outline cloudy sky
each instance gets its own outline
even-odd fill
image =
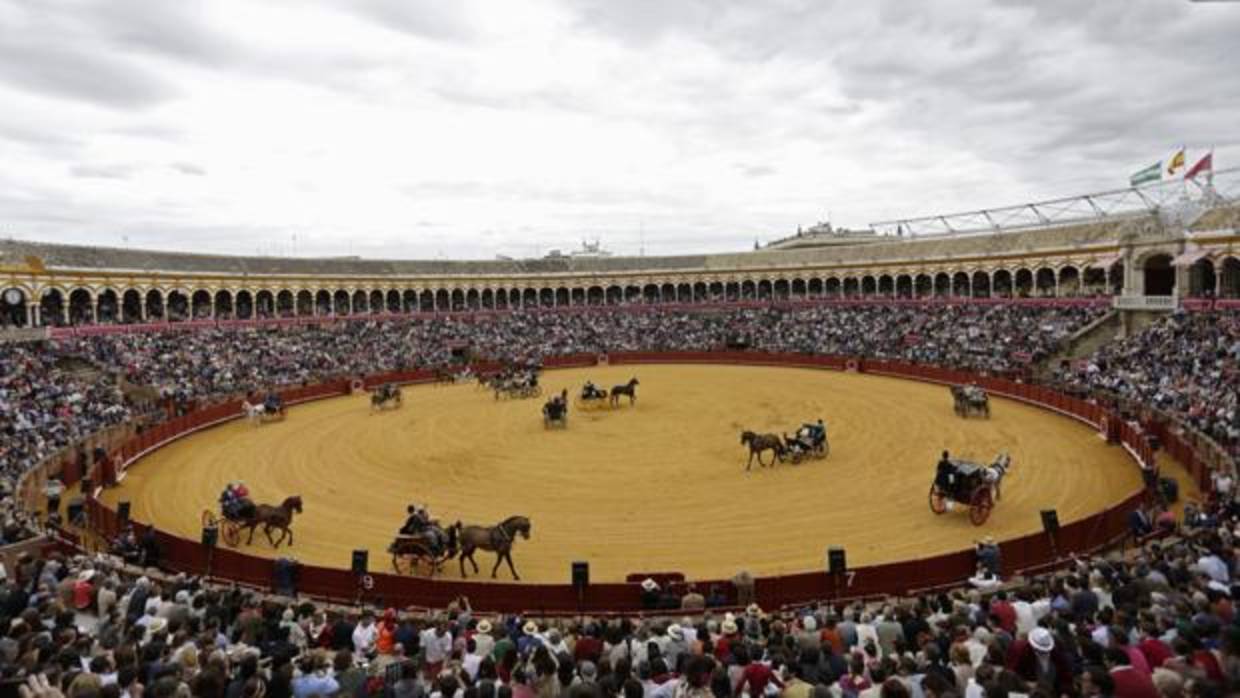
[[[855,228],[892,217],[934,214],[1121,187],[1129,175],[1183,142],[1191,152],[1214,146],[1218,168],[1240,162],[1240,3],[1169,0],[885,2],[670,0],[210,0],[0,0],[0,237],[234,253],[492,258],[495,254],[531,256],[596,238],[620,254],[740,250],[824,219]]]

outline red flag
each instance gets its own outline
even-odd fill
[[[1185,174],[1185,179],[1190,179],[1195,177],[1198,173],[1208,171],[1212,172],[1212,151],[1194,164]]]

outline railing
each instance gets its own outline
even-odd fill
[[[8,328],[0,329],[0,344],[7,343],[38,341],[48,339],[50,336],[49,328],[43,327],[14,327]]]
[[[607,583],[589,585],[581,595],[569,584],[511,584],[416,578],[377,573],[368,574],[365,587],[348,569],[301,566],[298,590],[312,597],[350,602],[360,599],[404,606],[442,607],[460,595],[467,595],[475,608],[507,612],[567,613],[580,612],[639,612],[641,590],[637,584]],[[1043,387],[959,371],[895,362],[836,357],[745,352],[644,352],[610,354],[610,364],[671,363],[712,363],[806,367],[839,370],[846,368],[883,375],[941,383],[976,382],[992,394],[1022,401],[1064,414],[1100,429],[1123,446],[1135,459],[1148,460],[1154,457],[1143,431],[1100,406]],[[856,568],[843,578],[815,571],[756,579],[757,601],[769,609],[818,600],[905,593],[910,589],[959,584],[973,573],[976,559],[971,549],[934,557]],[[1088,552],[1115,543],[1127,534],[1127,515],[1142,502],[1143,493],[1137,490],[1120,502],[1087,518],[1061,526],[1055,544],[1041,532],[1001,542],[1002,558],[1009,573],[1053,563],[1068,552]],[[194,541],[156,531],[165,564],[173,570],[228,579],[265,588],[272,584],[274,561],[223,548],[208,549]],[[235,401],[209,407],[152,428],[120,445],[112,456],[123,466],[183,436],[239,416],[240,404]],[[121,527],[115,512],[91,497],[86,503],[91,527],[106,538],[114,537]],[[343,380],[283,392],[286,401],[292,403],[346,394],[350,382]],[[1205,465],[1170,431],[1163,438],[1169,452],[1179,455],[1199,484],[1206,481]],[[427,373],[414,371],[367,377],[368,386],[385,381],[414,382],[430,378]],[[552,366],[592,365],[596,357],[579,355],[547,363]],[[696,580],[701,588],[716,584],[731,588],[725,580]]]
[[[1178,308],[1179,298],[1174,296],[1118,296],[1113,298],[1113,307],[1119,310],[1152,311],[1173,311]]]

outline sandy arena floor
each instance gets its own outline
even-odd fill
[[[744,567],[759,575],[822,569],[827,545],[844,545],[851,566],[928,556],[967,547],[986,533],[1002,539],[1040,530],[1039,510],[1056,507],[1064,524],[1096,511],[1140,488],[1139,472],[1119,447],[1107,447],[1094,431],[1071,419],[1011,401],[992,400],[992,420],[956,418],[946,387],[901,380],[801,369],[715,366],[620,366],[550,372],[543,377],[547,389],[576,391],[587,377],[606,387],[639,376],[638,405],[595,412],[572,411],[568,430],[543,430],[540,399],[499,401],[473,386],[405,388],[403,409],[371,415],[366,397],[346,397],[293,407],[286,422],[255,427],[239,421],[188,437],[139,462],[106,501],[131,500],[134,518],[197,540],[203,509],[218,509],[217,496],[226,481],[243,479],[259,502],[277,503],[290,493],[303,496],[306,512],[295,520],[294,556],[306,563],[347,567],[354,548],[369,548],[372,570],[390,569],[385,548],[404,519],[406,503],[423,501],[440,520],[491,524],[518,512],[532,518],[532,538],[518,542],[513,556],[524,581],[567,582],[571,560],[590,560],[595,581],[616,581],[635,571],[681,571],[691,578],[727,577]],[[962,510],[936,517],[927,506],[927,492],[940,450],[987,462],[1001,449],[1012,452],[1014,467],[1003,484],[1003,497],[983,527],[973,527]],[[797,423],[820,416],[828,422],[832,454],[823,460],[745,472],[740,430],[791,431]],[[266,556],[276,554],[260,533],[247,551]],[[493,555],[477,554],[485,578]]]

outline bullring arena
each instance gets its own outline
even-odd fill
[[[1234,61],[1240,2],[961,3],[665,2],[40,3],[0,2],[0,99],[0,556],[0,698],[1221,698],[1240,695],[1240,367],[1240,84]]]
[[[1041,530],[1039,511],[1054,508],[1065,525],[1116,503],[1141,488],[1140,475],[1125,450],[1108,446],[1096,431],[1069,418],[1015,401],[996,399],[991,420],[954,416],[946,387],[913,381],[810,369],[698,365],[621,365],[545,373],[545,393],[576,392],[587,378],[607,387],[640,376],[637,405],[597,410],[572,410],[567,430],[545,429],[538,411],[542,400],[498,400],[474,384],[406,388],[402,409],[372,414],[366,395],[330,399],[293,407],[287,420],[258,427],[240,420],[195,434],[142,458],[128,470],[122,486],[106,491],[105,505],[128,499],[134,519],[191,539],[200,533],[202,510],[217,508],[216,496],[224,483],[243,479],[256,501],[274,503],[293,492],[302,495],[306,513],[295,518],[296,544],[277,551],[260,534],[240,550],[265,557],[291,555],[309,564],[347,568],[352,549],[369,549],[372,569],[385,570],[386,551],[410,501],[423,502],[439,519],[489,525],[511,514],[524,514],[534,522],[531,539],[518,541],[513,556],[524,581],[563,583],[573,560],[589,560],[592,580],[621,583],[630,573],[678,571],[690,579],[729,578],[743,567],[760,577],[824,569],[826,546],[843,546],[851,566],[886,563],[968,549],[983,535],[1009,539]],[[987,463],[996,452],[1009,450],[1015,465],[986,527],[979,530],[961,510],[936,518],[926,503],[934,462],[942,448]],[[737,443],[741,429],[786,432],[821,415],[829,425],[831,451],[827,459],[744,470],[746,451]],[[479,554],[484,580],[493,556]],[[454,562],[445,576],[460,578]]]

